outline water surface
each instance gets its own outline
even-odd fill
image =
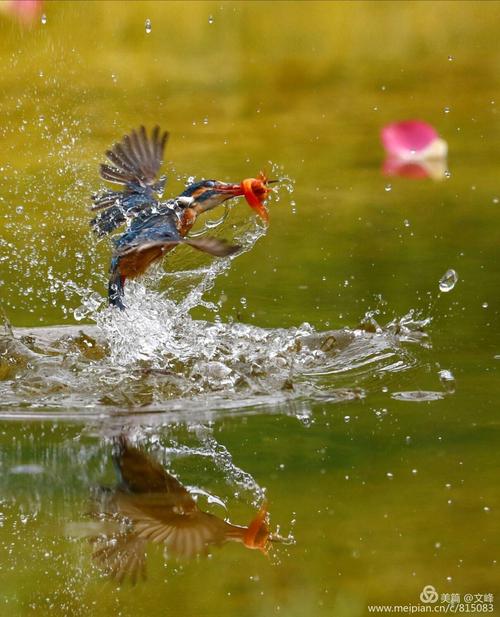
[[[0,59],[2,64],[0,298],[6,321],[0,334],[0,362],[2,615],[162,615],[181,611],[187,615],[365,615],[369,604],[416,604],[425,584],[441,593],[499,593],[498,398],[499,335],[498,186],[498,3],[49,3],[46,23],[23,27],[1,14]],[[168,196],[178,193],[190,176],[238,181],[266,168],[285,180],[270,204],[271,224],[265,231],[242,201],[216,213],[196,231],[243,242],[244,252],[232,260],[215,262],[182,246],[146,279],[130,285],[128,314],[107,310],[104,298],[110,245],[93,239],[88,226],[90,194],[99,188],[98,165],[109,145],[138,124],[160,124],[172,132],[167,152]],[[199,505],[238,524],[248,524],[266,495],[272,529],[295,542],[273,546],[269,558],[235,543],[210,548],[210,556],[180,563],[156,546],[148,548],[147,581],[117,585],[100,570],[88,539],[73,531],[87,525],[95,491],[117,484],[112,461],[113,442],[123,434],[199,494]],[[410,117],[429,120],[449,143],[448,174],[440,181],[384,177],[378,134],[383,123]],[[451,291],[440,291],[439,280],[451,268],[459,277]]]

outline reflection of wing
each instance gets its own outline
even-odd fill
[[[102,540],[93,539],[94,548],[93,557],[110,577],[121,583],[128,577],[134,585],[140,574],[143,579],[146,579],[146,540],[144,540],[133,533],[127,533]]]
[[[162,163],[164,149],[168,136],[168,132],[161,133],[159,126],[155,126],[149,138],[143,125],[138,131],[133,131],[107,151],[106,156],[114,165],[102,164],[100,168],[101,177],[111,182],[125,186],[124,191],[106,190],[93,196],[94,205],[92,210],[104,210],[91,221],[91,226],[98,235],[104,235],[112,231],[126,221],[128,217],[133,216],[157,204],[156,192],[163,192],[166,177],[156,181],[156,177]]]
[[[189,493],[177,479],[163,469],[160,463],[129,443],[125,437],[122,436],[115,441],[115,452],[113,456],[113,460],[124,488],[132,493],[165,493],[171,495],[171,504],[175,505],[176,500],[182,501],[185,505],[189,504],[193,508],[197,507]]]
[[[134,537],[155,543],[163,543],[171,553],[180,558],[189,558],[205,552],[210,544],[220,544],[225,541],[228,524],[214,516],[200,511],[191,495],[178,480],[164,470],[160,463],[129,443],[122,435],[115,443],[114,463],[118,470],[122,486],[114,494],[111,499],[114,511],[129,521]]]
[[[191,508],[188,502],[188,508],[184,508],[185,503],[177,502],[174,506],[171,502],[171,496],[162,494],[134,495],[120,492],[116,494],[114,499],[119,513],[130,521],[134,535],[143,540],[155,543],[163,543],[172,554],[179,558],[191,558],[197,555],[205,553],[210,545],[222,544],[226,539],[227,530],[231,527],[226,522],[210,514]]]

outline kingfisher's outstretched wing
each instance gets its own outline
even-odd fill
[[[102,164],[99,169],[102,178],[113,183],[124,185],[124,191],[106,190],[92,196],[94,203],[92,210],[103,210],[91,222],[92,229],[100,236],[106,235],[124,223],[128,217],[134,216],[148,208],[153,209],[157,204],[157,198],[156,193],[163,191],[166,181],[166,177],[156,178],[163,161],[163,155],[168,136],[168,132],[161,132],[160,126],[155,126],[149,137],[143,125],[138,130],[134,130],[105,153],[112,165]]]

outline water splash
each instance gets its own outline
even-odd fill
[[[185,414],[221,410],[251,408],[264,404],[276,407],[283,405],[306,426],[313,421],[307,400],[344,401],[366,396],[374,382],[385,376],[407,370],[418,364],[418,359],[406,344],[415,343],[424,347],[428,344],[424,329],[428,322],[419,318],[413,311],[382,326],[375,321],[375,313],[367,314],[357,329],[319,331],[306,323],[293,328],[266,329],[239,323],[224,323],[218,316],[219,305],[206,299],[217,279],[228,271],[237,256],[209,261],[207,256],[176,250],[144,280],[127,282],[125,302],[128,310],[122,312],[108,307],[106,299],[96,292],[92,281],[61,280],[49,270],[47,278],[55,293],[63,293],[68,303],[79,297],[80,304],[73,313],[77,321],[94,320],[95,326],[7,330],[0,337],[0,414],[22,409],[30,413],[54,414],[75,412],[88,415],[177,411]],[[240,254],[250,251],[267,230],[255,217],[237,217],[245,211],[228,203],[222,217],[207,218],[197,233],[221,234],[242,246]],[[270,202],[294,191],[294,182],[280,166],[269,161],[272,175],[281,181]],[[200,307],[215,314],[213,322],[192,319],[191,310]]]
[[[440,291],[445,293],[451,291],[455,286],[458,281],[458,275],[454,269],[449,269],[442,277],[439,282],[439,287]]]
[[[267,329],[238,323],[234,324],[196,320],[179,310],[179,305],[164,299],[157,293],[152,304],[151,293],[143,288],[143,295],[134,296],[143,306],[142,320],[134,322],[121,313],[112,316],[109,310],[103,311],[100,326],[70,327],[5,330],[0,339],[0,415],[21,412],[47,415],[77,411],[79,417],[136,413],[176,412],[184,418],[204,418],[217,411],[242,410],[268,405],[296,416],[311,421],[310,410],[302,404],[308,401],[344,401],[367,396],[372,388],[380,389],[380,380],[419,365],[418,357],[408,345],[426,346],[429,342],[423,328],[426,320],[418,320],[411,313],[371,332],[363,328],[325,331],[318,331],[308,324],[286,329]]]

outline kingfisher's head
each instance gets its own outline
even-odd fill
[[[244,194],[241,184],[235,184],[222,182],[214,180],[204,180],[189,185],[182,194],[181,197],[192,198],[192,207],[196,207],[199,213],[209,210],[221,204],[232,197],[240,196]]]
[[[264,172],[260,172],[257,178],[247,178],[238,184],[228,183],[212,180],[205,180],[191,184],[187,187],[180,197],[186,201],[189,201],[189,206],[196,210],[198,214],[214,208],[230,198],[238,196],[245,196],[246,201],[255,212],[267,223],[269,219],[267,209],[264,203],[268,195],[272,190],[267,185],[271,183],[278,182],[278,180],[269,180]]]

